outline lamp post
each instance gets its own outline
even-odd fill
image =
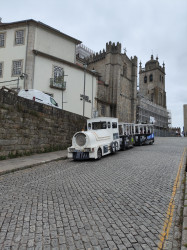
[[[93,118],[93,74],[92,76],[92,103],[91,114],[91,118]],[[96,73],[96,70],[95,72],[94,67],[91,71],[94,73]]]
[[[88,65],[84,64],[84,83],[83,96],[83,118],[85,114],[85,92],[86,78],[86,70],[87,66]]]
[[[62,111],[63,109],[63,102],[64,104],[63,95],[63,91],[64,77],[64,70],[63,70],[61,83],[62,87]]]

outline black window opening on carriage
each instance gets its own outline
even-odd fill
[[[117,128],[117,122],[113,122],[112,124],[112,128]]]
[[[92,129],[95,130],[102,129],[106,129],[107,127],[107,123],[105,122],[93,122],[92,125]]]

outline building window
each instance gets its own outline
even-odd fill
[[[153,77],[152,73],[149,77],[149,81],[152,82],[153,81]]]
[[[12,76],[17,76],[21,75],[22,71],[22,60],[16,60],[18,61],[13,61],[12,72]]]
[[[15,33],[15,43],[16,45],[20,45],[24,44],[24,30],[17,30]]]
[[[0,47],[5,47],[5,33],[0,33]]]
[[[56,66],[54,66],[54,70],[53,75],[55,84],[56,83],[63,83],[64,79],[64,72],[63,68]]]
[[[3,64],[4,63],[0,62],[0,77],[3,77]]]
[[[161,75],[160,74],[160,83],[162,79]]]
[[[147,76],[145,76],[144,79],[144,83],[147,83]]]
[[[162,84],[164,82],[164,78],[162,76]]]

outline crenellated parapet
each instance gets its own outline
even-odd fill
[[[138,60],[137,56],[132,57],[131,55],[131,62],[135,65],[137,66]]]
[[[106,53],[121,53],[121,43],[117,42],[116,46],[114,42],[113,44],[111,41],[108,43],[106,43]]]
[[[96,62],[101,60],[105,58],[106,54],[106,50],[105,52],[104,48],[102,52],[101,49],[99,53],[96,53],[89,56],[91,57],[87,57],[87,62],[88,64]]]
[[[101,60],[105,58],[107,56],[105,55],[110,53],[115,54],[121,54],[121,43],[117,42],[116,44],[111,42],[111,41],[108,43],[106,43],[106,50],[102,49],[104,50],[102,52],[101,49],[99,53],[95,53],[86,58],[88,64],[96,62]]]

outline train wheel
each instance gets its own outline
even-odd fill
[[[97,158],[99,161],[102,157],[102,152],[100,148],[99,148],[97,152]]]
[[[113,141],[111,144],[111,152],[113,155],[116,151],[115,143]]]
[[[118,142],[115,142],[115,150],[117,153],[118,149]]]

